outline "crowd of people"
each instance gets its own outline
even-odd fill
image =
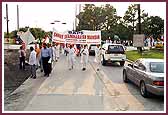
[[[44,72],[44,76],[49,77],[50,74],[52,70],[52,62],[56,62],[59,60],[60,54],[60,44],[56,43],[57,44],[53,43],[52,45],[50,44],[43,43],[43,45],[39,45],[39,47],[34,47],[36,48],[30,47],[30,49],[29,62],[31,74],[31,78],[36,79],[36,72],[37,68],[40,68],[42,73],[43,72]],[[82,67],[82,71],[85,71],[87,66],[89,54],[88,47],[88,45],[80,45],[80,52],[75,46],[77,45],[70,44],[66,44],[64,48],[64,53],[67,57],[67,59],[68,69],[70,70],[74,69],[75,63],[76,58],[75,58],[79,53],[80,55]],[[19,51],[20,69],[25,69],[25,63],[26,53],[23,47],[21,46]],[[95,60],[94,60],[97,64],[97,71],[99,71],[100,64],[101,60],[101,50],[100,45],[97,45],[97,47],[95,50]]]

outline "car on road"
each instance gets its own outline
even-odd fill
[[[120,65],[123,66],[124,66],[126,59],[125,48],[122,44],[118,44],[106,43],[107,44],[103,44],[102,47],[102,55],[101,59],[102,65],[106,65],[106,63],[111,62],[120,62]]]
[[[91,44],[89,47],[89,55],[95,55],[95,48],[97,47],[96,44]]]
[[[149,97],[151,93],[159,96],[163,96],[164,94],[164,60],[162,59],[158,59],[144,58],[140,58],[142,59],[138,59],[134,62],[127,65],[123,67],[123,81],[126,82],[131,81],[135,84],[140,87],[140,94],[144,97]]]

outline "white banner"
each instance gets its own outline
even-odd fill
[[[53,34],[52,41],[55,42],[61,43],[76,44],[101,44],[101,31],[94,31],[84,30],[80,32],[76,32],[70,31],[64,33],[56,32],[57,31],[53,32]]]

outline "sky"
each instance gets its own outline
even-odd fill
[[[17,29],[17,4],[19,7],[19,27],[23,27],[27,26],[32,27],[39,27],[46,31],[52,31],[54,27],[56,30],[61,31],[71,30],[73,29],[73,25],[75,22],[75,12],[76,4],[82,4],[83,7],[85,3],[86,5],[86,2],[77,3],[77,2],[28,2],[2,2],[2,28],[3,32],[6,32],[7,28],[6,24],[6,19],[3,18],[6,17],[6,4],[8,4],[8,8],[9,26],[9,32],[10,32]],[[163,19],[166,20],[166,2],[139,2],[141,6],[141,10],[145,10],[146,14],[147,12],[149,16],[159,16]],[[123,17],[126,10],[127,10],[128,6],[135,3],[135,4],[139,3],[131,2],[107,2],[116,8],[117,12],[117,16],[118,15]],[[87,4],[91,3],[96,5],[97,6],[108,4],[105,2],[87,2]],[[56,23],[54,25],[49,23],[55,22],[53,21],[57,20],[61,21]],[[62,23],[66,23],[67,24],[62,24]]]

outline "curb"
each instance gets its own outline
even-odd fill
[[[126,59],[127,62],[132,63],[134,62],[128,59]]]

